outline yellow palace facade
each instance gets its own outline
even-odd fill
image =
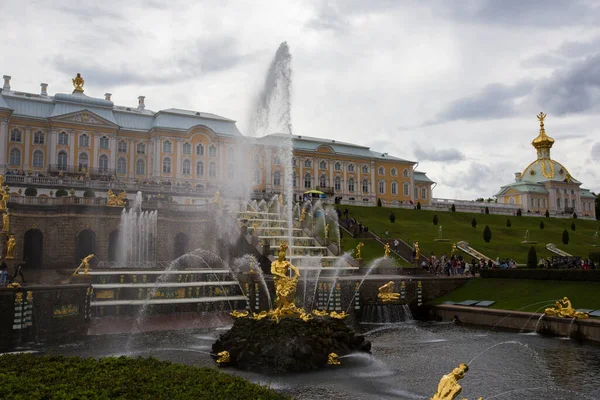
[[[134,183],[142,190],[159,187],[188,187],[187,194],[204,196],[219,189],[223,195],[240,195],[242,190],[252,189],[255,193],[267,195],[283,192],[286,183],[280,150],[282,140],[293,140],[294,191],[299,197],[305,190],[320,189],[344,201],[374,204],[379,198],[385,204],[416,203],[429,204],[433,182],[424,173],[415,171],[416,163],[373,151],[366,147],[332,140],[275,134],[256,139],[244,136],[238,129],[234,120],[208,113],[173,108],[154,112],[145,108],[145,96],[138,97],[138,106],[131,107],[115,105],[109,92],[102,99],[85,95],[82,76],[73,79],[73,93],[48,94],[48,85],[42,82],[39,94],[22,92],[11,89],[11,76],[4,76],[0,102],[0,172],[12,177],[12,186],[17,176],[54,178],[58,176],[94,182],[111,181]]]

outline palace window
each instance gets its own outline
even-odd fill
[[[273,185],[276,186],[280,186],[281,184],[281,175],[279,171],[275,171],[273,177]]]
[[[61,150],[58,154],[57,161],[57,166],[58,170],[62,170],[63,171],[67,169],[68,163],[68,156],[66,152],[62,151]]]
[[[295,171],[293,174],[293,187],[295,188],[297,187],[298,177],[297,173]]]
[[[183,175],[190,175],[191,173],[191,161],[186,159],[187,160],[183,160],[182,167],[182,171]]]
[[[404,169],[403,174],[404,177],[407,178],[409,177],[409,171],[408,169]]]
[[[427,189],[425,188],[421,188],[421,199],[427,199]]]
[[[281,160],[279,156],[275,156],[273,159],[273,164],[275,165],[279,165],[281,164]]]
[[[295,158],[293,158],[293,166],[296,167],[297,165],[297,159]]]
[[[391,171],[391,176],[395,176],[393,177],[397,176],[397,170],[396,168],[392,168]]]
[[[171,172],[171,159],[168,157],[167,157],[163,159],[162,168],[162,172],[166,174],[170,174]]]
[[[204,156],[204,146],[202,144],[198,144],[196,147],[196,155],[199,156]]]
[[[369,191],[369,183],[367,179],[364,179],[362,183],[362,189],[363,193],[368,193]]]
[[[320,169],[327,169],[327,163],[325,161],[321,161],[320,164]]]
[[[69,143],[68,136],[69,135],[64,132],[60,132],[58,136],[58,144],[61,145],[68,145]]]
[[[304,162],[304,167],[309,168],[310,168],[312,164],[310,159],[306,159]]]
[[[404,183],[403,188],[403,190],[404,196],[409,196],[409,185],[408,183]]]
[[[118,152],[121,153],[126,153],[127,151],[127,142],[126,142],[122,140],[118,142]]]
[[[124,158],[122,157],[118,159],[117,166],[117,173],[122,174],[126,174],[127,170],[127,160]]]
[[[516,204],[516,200],[512,197],[510,197],[509,200],[509,204],[514,205]]]
[[[139,175],[145,175],[145,164],[144,160],[140,159],[138,159],[136,163],[136,174]]]
[[[304,186],[306,189],[310,189],[312,186],[312,178],[310,174],[306,174],[304,178]]]
[[[531,198],[531,207],[533,208],[535,205],[535,199],[533,198]]]
[[[324,188],[325,187],[327,186],[327,180],[325,175],[321,175],[323,176],[320,176],[319,183],[320,187]]]
[[[78,162],[79,170],[80,172],[87,171],[88,167],[89,158],[87,153],[82,153],[79,155]]]
[[[559,198],[555,199],[557,200],[557,208],[560,208],[561,206],[561,199]]]
[[[109,139],[106,137],[104,136],[100,138],[100,148],[103,149],[108,149],[109,147]]]
[[[235,179],[235,164],[231,163],[229,164],[228,165],[228,178],[231,179]]]
[[[81,134],[79,137],[79,146],[82,147],[89,147],[89,136],[86,134]]]
[[[575,199],[572,199],[572,203],[571,201],[572,205],[572,208],[575,208],[575,203],[576,203]]]
[[[14,128],[16,129],[11,130],[10,139],[11,142],[21,142],[22,138],[22,132],[18,129]]]
[[[362,173],[367,174],[369,172],[369,168],[368,165],[363,165],[362,168]]]
[[[379,193],[381,194],[385,194],[385,181],[380,181],[378,187],[379,185]]]
[[[348,191],[350,192],[354,192],[355,190],[355,183],[353,178],[350,178],[348,181]]]
[[[418,188],[416,187],[414,187],[414,200],[417,200],[418,198]]]
[[[167,140],[168,141],[163,142],[163,149],[162,149],[164,153],[171,153],[172,151],[172,144],[171,142]],[[170,162],[170,159],[169,160]]]
[[[254,172],[254,183],[256,184],[260,184],[261,182],[261,171],[258,169],[257,168]]]
[[[21,164],[21,151],[16,148],[12,148],[10,152],[9,163],[10,165],[15,166],[20,166]]]
[[[217,175],[216,164],[213,162],[212,161],[209,165],[209,176],[212,177],[216,177]]]
[[[42,151],[38,150],[33,153],[33,167],[40,168],[44,166],[44,154]]]
[[[355,169],[354,164],[349,164],[348,167],[348,171],[350,172],[354,172]]]
[[[138,143],[137,146],[137,154],[145,154],[146,152],[146,145],[143,143]]]
[[[191,155],[191,144],[186,142],[186,143],[183,144],[182,148],[183,154],[189,155],[190,153]]]
[[[103,154],[104,155],[100,155],[99,160],[99,168],[101,173],[105,173],[108,172],[108,165],[109,161],[108,156]]]
[[[45,141],[44,133],[40,131],[37,131],[34,135],[34,144],[39,144],[43,145]]]
[[[398,186],[397,182],[392,182],[391,185],[391,194],[393,195],[397,195],[398,193]]]
[[[217,147],[215,145],[211,145],[209,148],[209,157],[216,157],[217,155]]]
[[[334,180],[334,190],[336,191],[340,191],[341,189],[341,181],[340,177],[336,177]]]
[[[234,161],[235,157],[235,151],[233,147],[229,147],[227,151],[227,155],[228,161]]]
[[[204,163],[202,162],[197,162],[196,167],[196,176],[203,176],[204,174]]]
[[[380,175],[384,175],[385,173],[385,169],[383,167],[379,167],[378,170],[378,174]]]

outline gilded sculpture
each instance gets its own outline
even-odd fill
[[[84,89],[83,91],[84,82],[85,82],[80,73],[77,73],[76,77],[72,79],[72,81],[74,88],[74,92],[78,92],[83,93]]]
[[[326,310],[322,310],[320,311],[315,309],[311,312],[316,316],[320,317],[324,317],[328,315],[328,312]]]
[[[222,200],[220,198],[220,194],[219,190],[216,190],[216,191],[213,198],[213,203],[217,205],[217,206],[221,206],[222,204]]]
[[[3,190],[0,191],[1,198],[0,199],[0,210],[4,210],[7,209],[8,202],[10,198],[9,186],[4,186]]]
[[[451,254],[454,255],[457,253],[457,247],[456,243],[453,243],[452,245],[452,249]]]
[[[385,258],[389,258],[390,256],[390,246],[387,242],[384,246],[384,256]]]
[[[397,300],[400,298],[400,294],[394,292],[394,283],[393,281],[389,281],[389,282],[382,286],[378,288],[378,299],[382,301],[384,303],[389,303]]]
[[[335,311],[334,311],[330,313],[330,317],[334,319],[344,319],[348,317],[350,315],[344,311],[342,311],[339,313],[338,313]]]
[[[300,223],[304,222],[306,215],[306,210],[304,209],[302,209],[301,215],[299,221]]]
[[[545,315],[551,315],[553,316],[567,318],[584,319],[589,317],[588,313],[577,311],[572,307],[570,300],[566,296],[563,299],[556,302],[554,308],[545,308]]]
[[[296,288],[300,275],[298,268],[285,259],[288,246],[284,241],[280,246],[277,260],[272,262],[271,267],[271,272],[274,276],[275,289],[276,293],[276,308],[275,312],[281,315],[295,311],[296,307],[293,301],[296,292]],[[290,271],[292,271],[294,276],[290,277]]]
[[[119,195],[115,195],[111,188],[107,193],[106,192],[108,198],[107,202],[107,206],[116,207],[124,207],[126,202],[123,200],[127,197],[127,193],[123,191]]]
[[[87,275],[89,271],[90,267],[89,264],[93,257],[94,259],[94,254],[91,254],[83,258],[80,264],[74,272],[73,275],[74,277],[79,271],[79,270],[83,268],[84,274],[85,275]]]
[[[326,224],[325,227],[325,238],[326,240],[329,239],[329,224]]]
[[[281,194],[279,194],[278,198],[278,202],[280,207],[283,207],[283,195]]]
[[[235,310],[230,313],[230,314],[233,318],[237,318],[246,317],[250,314],[249,313],[248,311],[239,311]]]
[[[457,381],[464,378],[465,374],[468,370],[468,366],[465,364],[461,364],[450,373],[443,376],[440,381],[436,392],[430,400],[453,400],[462,392],[462,388]],[[480,396],[479,400],[483,400]]]
[[[420,259],[421,255],[420,247],[418,242],[415,242],[414,245],[415,257],[415,261],[418,261]]]
[[[356,260],[362,260],[361,254],[361,250],[365,243],[359,242],[356,248],[355,256],[354,254]]]
[[[219,364],[223,364],[228,363],[231,361],[229,352],[227,351],[223,351],[218,353],[217,354],[218,357],[216,361]]]
[[[339,365],[342,363],[340,363],[338,355],[335,353],[330,353],[328,356],[328,364],[331,365]]]
[[[3,215],[3,226],[2,230],[5,232],[9,232],[10,230],[10,216],[9,211],[7,208],[6,211]]]
[[[252,317],[251,318],[255,320],[260,320],[264,318],[268,315],[266,311],[262,311],[259,313],[253,313]]]
[[[258,229],[258,225],[259,227],[258,222],[257,224],[256,222],[252,224],[253,230],[253,235],[256,236],[258,235],[257,231]]]
[[[16,244],[16,240],[14,236],[15,235],[10,235],[10,237],[7,242],[7,252],[6,259],[9,260],[13,260],[14,258],[14,253]]]

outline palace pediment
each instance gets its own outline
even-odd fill
[[[89,125],[97,127],[118,128],[118,126],[112,122],[102,117],[95,113],[88,110],[83,110],[75,112],[56,116],[49,119],[53,122],[57,122],[70,123],[82,125]]]

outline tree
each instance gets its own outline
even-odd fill
[[[520,207],[517,211],[517,216],[520,216],[518,217],[522,216],[522,211]]]
[[[438,223],[438,217],[436,213],[433,217],[433,220],[432,221],[434,225],[437,225]]]
[[[451,212],[456,212],[456,208],[454,204],[452,204],[451,208]]]
[[[417,207],[416,205],[417,210],[421,210],[421,203],[419,202],[417,202]]]
[[[392,212],[391,214],[390,212],[389,219],[392,224],[393,223],[395,222],[396,218],[395,214]]]
[[[544,222],[542,221],[540,221],[539,227],[541,228],[539,229],[544,229],[545,225],[544,227]]]
[[[94,198],[95,196],[95,192],[91,189],[86,189],[83,195],[86,198]]]
[[[33,197],[37,196],[37,189],[33,187],[27,187],[25,190],[25,196],[32,197]]]
[[[382,207],[382,203],[380,198],[378,198],[377,201],[377,207]]]
[[[567,230],[565,229],[562,234],[562,243],[566,245],[568,245],[569,241],[569,234]]]
[[[592,193],[595,197],[595,211],[596,219],[599,220],[600,220],[600,195],[598,195],[594,193]]]
[[[55,197],[61,197],[68,196],[68,194],[67,190],[61,188],[57,190],[55,194]]]
[[[572,222],[571,226],[571,230],[574,231],[576,230],[576,226],[574,222]]]
[[[475,228],[476,228],[477,224],[477,222],[475,218],[473,216],[471,223],[472,227]]]
[[[549,210],[546,210],[545,215],[546,218],[549,218],[550,216]]]
[[[485,210],[485,214],[489,214],[490,212],[488,207],[486,205]]]
[[[511,227],[511,223],[510,219],[507,219],[506,221],[506,225],[509,229]]]
[[[537,266],[537,254],[534,246],[531,246],[528,253],[527,262],[527,267],[530,268],[536,268]]]
[[[488,225],[486,225],[483,232],[483,237],[485,242],[488,243],[491,241],[492,235],[491,229],[490,229]]]
[[[577,214],[575,213],[573,213],[573,217],[572,215],[573,219],[577,219]]]

